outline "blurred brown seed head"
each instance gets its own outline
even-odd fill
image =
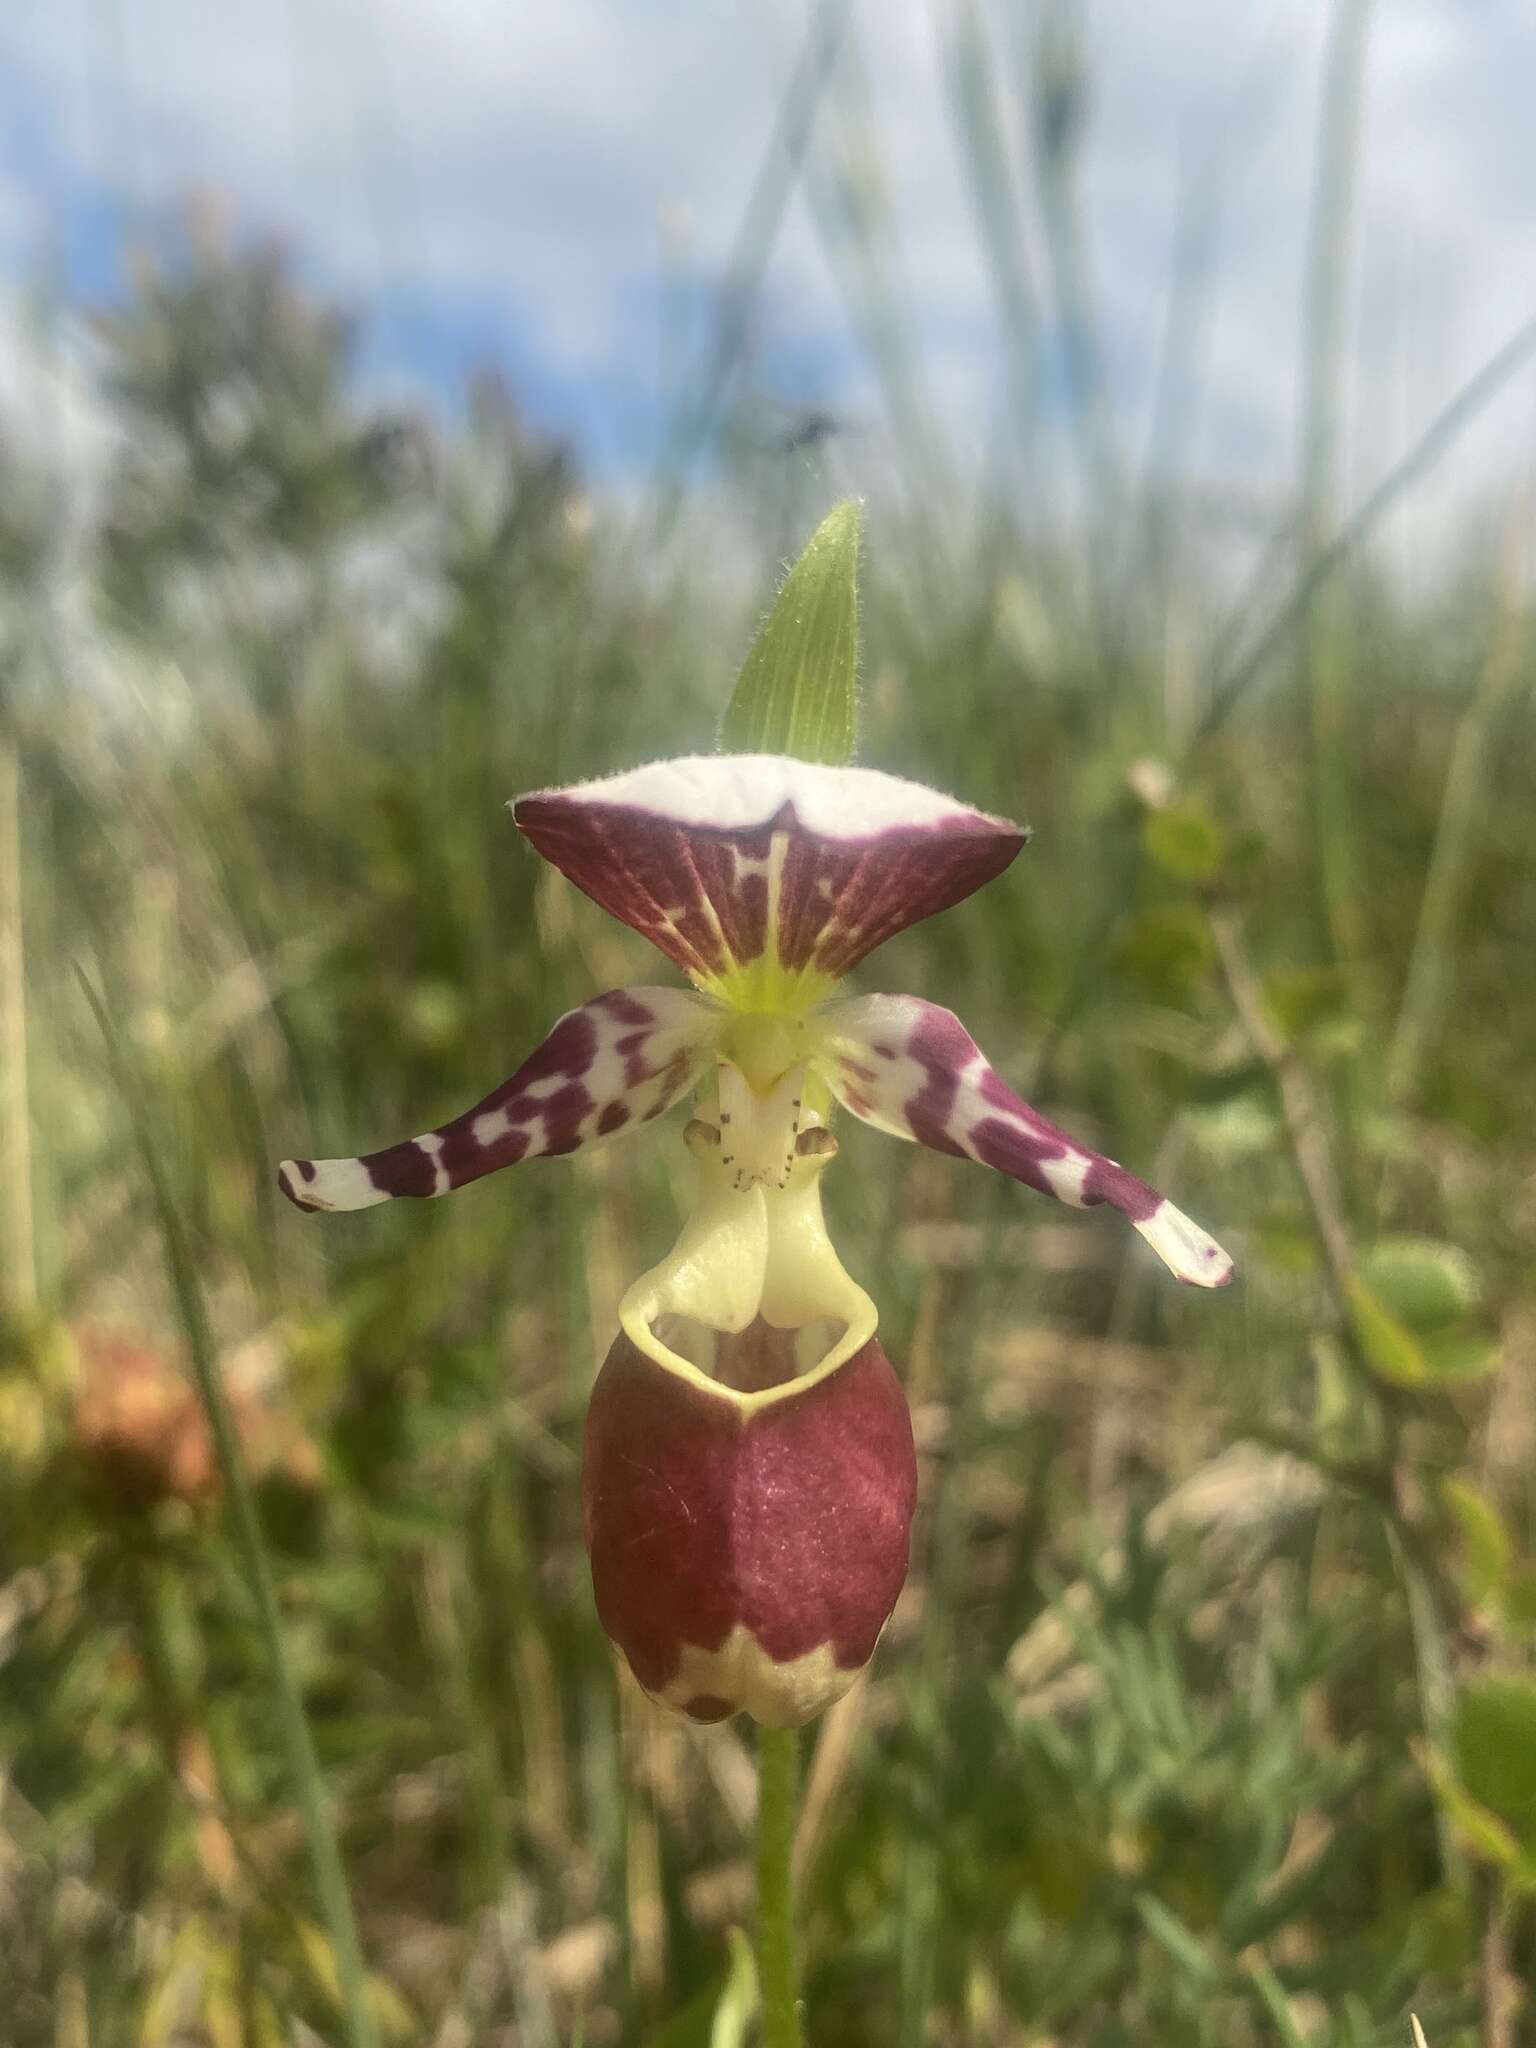
[[[79,1371],[71,1417],[73,1442],[92,1487],[121,1512],[141,1513],[163,1501],[178,1500],[195,1507],[208,1503],[220,1489],[211,1433],[191,1385],[157,1350],[141,1340],[89,1328],[76,1331]]]
[[[194,1389],[174,1363],[145,1339],[87,1326],[73,1331],[78,1364],[70,1421],[72,1445],[93,1490],[118,1513],[142,1514],[169,1500],[199,1509],[217,1497],[222,1484],[210,1426]],[[237,1388],[229,1396],[234,1422],[250,1472],[258,1479],[276,1474],[305,1489],[319,1484],[320,1468],[317,1451],[289,1413]]]

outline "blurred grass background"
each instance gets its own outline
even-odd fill
[[[390,1141],[475,1100],[583,995],[657,972],[652,955],[525,852],[502,806],[517,791],[707,745],[775,571],[839,494],[870,491],[861,757],[1034,824],[1018,868],[960,911],[901,937],[859,979],[952,1002],[1025,1094],[1171,1191],[1239,1255],[1240,1285],[1214,1300],[1169,1287],[1113,1219],[1066,1217],[1011,1186],[851,1129],[828,1198],[847,1265],[875,1292],[916,1413],[925,1488],[911,1579],[868,1682],[809,1735],[802,1870],[811,2038],[820,2045],[1402,2043],[1414,2007],[1432,2045],[1530,2040],[1535,1850],[1536,903],[1528,492],[1486,506],[1434,587],[1409,587],[1370,546],[1444,443],[1524,360],[1520,335],[1357,517],[1339,487],[1340,352],[1366,7],[1338,0],[1321,103],[1295,487],[1252,516],[1243,575],[1185,457],[1208,275],[1175,269],[1151,454],[1126,446],[1106,398],[1079,198],[1091,62],[1071,8],[1045,7],[1006,65],[973,0],[939,10],[946,76],[1009,366],[1008,413],[985,475],[961,474],[923,383],[842,7],[815,16],[698,358],[678,357],[673,427],[644,488],[605,495],[485,377],[455,423],[365,406],[349,379],[347,321],[203,209],[138,256],[129,290],[97,319],[93,377],[119,431],[104,488],[85,514],[19,442],[0,448],[0,1308],[0,2037],[22,2048],[337,2040],[337,1964],[312,1897],[255,1615],[237,1568],[134,1130],[151,1127],[190,1237],[271,1543],[287,1630],[336,1817],[386,2042],[732,2048],[751,2028],[727,1933],[749,1913],[751,1761],[740,1730],[679,1727],[618,1680],[592,1611],[576,1503],[582,1408],[624,1285],[675,1231],[677,1147],[621,1144],[420,1205],[307,1222],[278,1201],[274,1160]],[[752,309],[791,189],[808,194],[884,399],[879,431],[774,409],[753,378]],[[1033,452],[1064,430],[1078,477],[1070,512],[1031,493]],[[98,987],[138,1079],[117,1087],[76,970]],[[39,293],[40,335],[74,311]]]

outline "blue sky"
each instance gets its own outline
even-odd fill
[[[123,228],[155,219],[194,186],[222,193],[242,229],[279,232],[309,274],[357,314],[365,380],[450,400],[468,367],[498,363],[532,416],[574,439],[596,474],[623,479],[648,461],[658,433],[664,253],[707,286],[728,253],[804,31],[804,9],[774,0],[559,0],[8,0],[0,16],[0,275],[19,287],[52,257],[87,294],[114,290]],[[1199,474],[1234,489],[1270,489],[1293,470],[1301,267],[1326,13],[1323,1],[1106,0],[1085,9],[1093,83],[1084,201],[1114,405],[1130,431],[1141,421],[1164,317],[1183,163],[1217,199],[1212,294],[1201,353]],[[1377,0],[1371,24],[1357,260],[1349,310],[1346,496],[1355,497],[1519,321],[1536,311],[1536,138],[1528,108],[1536,67],[1536,7],[1528,0]],[[962,468],[980,463],[996,413],[1001,378],[994,283],[977,234],[945,84],[943,53],[957,0],[854,0],[855,57],[823,118],[886,195],[907,328],[933,408]],[[878,428],[883,400],[812,207],[793,203],[770,265],[757,332],[757,379],[784,407],[827,406]],[[1468,442],[1446,480],[1503,486],[1526,465],[1536,379],[1525,379]],[[1011,34],[1028,5],[979,0],[1007,106],[1018,109]]]

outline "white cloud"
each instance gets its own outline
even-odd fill
[[[658,353],[646,307],[658,260],[658,210],[685,203],[700,265],[715,268],[732,244],[804,29],[799,5],[506,0],[317,0],[276,8],[261,0],[134,0],[122,49],[100,46],[111,9],[82,14],[47,0],[10,0],[0,20],[0,60],[27,95],[61,170],[46,180],[47,204],[64,204],[70,180],[160,203],[195,183],[223,188],[250,221],[282,229],[360,310],[402,294],[503,319],[529,354],[566,381],[606,377],[647,389]],[[1086,199],[1095,284],[1120,400],[1144,405],[1160,345],[1183,162],[1195,162],[1218,199],[1219,238],[1205,348],[1203,471],[1283,484],[1293,466],[1303,259],[1327,10],[1323,0],[1291,0],[1257,11],[1214,0],[1101,1],[1089,18],[1093,89]],[[1536,24],[1519,0],[1381,0],[1372,17],[1351,354],[1352,490],[1379,471],[1536,302],[1536,153],[1523,88],[1536,70]],[[999,387],[995,294],[975,228],[940,61],[945,0],[863,0],[858,33],[920,365],[937,411],[973,457],[983,449]],[[808,207],[797,201],[774,261],[764,327],[779,341],[838,334],[847,314]],[[874,411],[878,386],[866,364],[827,389],[829,352],[808,345],[783,356],[806,367],[786,396]],[[14,271],[44,199],[18,159],[13,197],[0,193],[0,250]],[[1495,477],[1511,462],[1508,403],[1452,474]],[[1015,109],[1023,78],[996,11],[987,13],[1002,98]]]

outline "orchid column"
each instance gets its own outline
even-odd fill
[[[851,505],[830,515],[791,574],[743,669],[722,736],[741,751],[673,759],[514,803],[515,822],[534,848],[603,908],[647,937],[692,984],[612,990],[568,1013],[512,1077],[453,1122],[369,1156],[285,1162],[282,1188],[302,1209],[357,1209],[397,1196],[435,1197],[505,1166],[615,1138],[691,1097],[692,1210],[670,1255],[631,1286],[589,1409],[582,1501],[599,1616],[644,1688],[699,1721],[746,1711],[770,1730],[796,1727],[837,1698],[869,1660],[906,1574],[916,1472],[905,1399],[878,1342],[875,1304],[841,1266],[824,1227],[819,1184],[838,1154],[831,1123],[837,1106],[893,1135],[989,1166],[1071,1207],[1115,1206],[1180,1280],[1211,1288],[1230,1279],[1231,1262],[1207,1234],[1127,1169],[1080,1145],[1010,1091],[955,1014],[913,994],[843,995],[842,979],[892,934],[956,904],[1003,872],[1027,842],[1026,830],[933,790],[846,763],[853,741],[858,516]],[[767,1942],[762,1973],[770,2048],[797,2038],[785,1941]],[[770,1921],[788,1914],[784,1897],[762,1901]],[[780,1747],[768,1783],[789,1786]],[[789,1822],[764,1812],[764,1840]]]

